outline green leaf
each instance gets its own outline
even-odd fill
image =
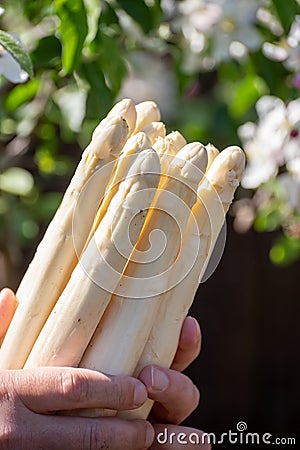
[[[25,85],[23,84],[18,85],[8,93],[7,98],[6,97],[5,105],[8,112],[14,112],[22,105],[26,102],[32,99],[37,93],[38,89],[40,85],[40,80],[34,79],[29,81]]]
[[[150,9],[152,13],[154,22],[157,24],[161,21],[163,15],[163,11],[161,7],[161,1],[159,0],[154,0],[150,2],[154,4],[152,4]]]
[[[62,49],[60,41],[54,36],[48,36],[39,40],[37,48],[32,52],[31,57],[34,65],[37,69],[42,68],[42,69],[55,68],[60,65],[61,67],[61,55]]]
[[[127,1],[129,0],[117,0],[117,2],[132,19],[139,24],[145,33],[149,33],[153,29],[155,22],[152,12],[148,6],[147,6],[143,0]]]
[[[7,199],[2,196],[0,196],[0,216],[6,214],[9,209],[9,205]]]
[[[272,2],[277,13],[279,19],[283,27],[286,34],[288,33],[297,13],[299,13],[299,7],[296,1],[297,0],[272,0]]]
[[[63,45],[63,53],[62,57],[63,67],[66,75],[71,74],[78,65],[81,59],[81,55],[83,47],[88,31],[87,15],[83,0],[55,0],[55,10],[60,19],[59,31],[61,36],[61,40]]]
[[[99,42],[99,47],[100,51],[99,58],[99,62],[102,70],[105,75],[108,84],[111,89],[115,95],[117,95],[121,87],[123,81],[127,72],[126,66],[122,56],[122,51],[119,44],[117,40],[103,33],[102,32]]]
[[[282,220],[280,213],[276,213],[274,210],[273,212],[267,215],[259,214],[256,218],[254,224],[254,226],[255,230],[260,232],[267,231],[273,231],[277,229],[281,226]]]
[[[66,156],[60,155],[56,156],[51,148],[52,141],[47,141],[42,144],[37,150],[35,156],[35,160],[37,163],[40,172],[45,176],[49,175],[62,176],[67,174],[71,170],[71,166],[70,161]]]
[[[5,172],[0,175],[0,189],[11,194],[16,195],[25,196],[30,194],[32,190],[34,185],[34,181],[33,177],[30,172],[22,168],[18,167],[9,167]]]
[[[47,192],[42,195],[38,200],[34,212],[34,216],[36,220],[48,222],[50,218],[52,218],[60,204],[63,196],[63,194],[58,192]]]
[[[102,5],[100,19],[100,23],[108,26],[113,24],[117,24],[120,22],[119,21],[118,17],[115,11],[109,3],[103,0]]]
[[[240,82],[236,82],[233,86],[232,93],[233,95],[230,102],[229,106],[229,110],[233,117],[240,117],[246,113],[260,97],[268,92],[268,89],[264,80],[256,75],[249,75]]]
[[[9,34],[1,30],[0,31],[0,43],[11,55],[18,63],[23,70],[27,72],[30,77],[34,77],[32,63],[30,58],[28,54],[17,40]]]
[[[30,240],[37,236],[38,232],[39,232],[39,228],[38,224],[34,221],[30,219],[26,220],[26,218],[22,223],[21,227],[21,231],[24,238]]]
[[[38,0],[34,1],[23,1],[23,8],[24,14],[27,19],[34,24],[38,24],[41,20],[45,18],[46,15],[53,15],[53,0]]]
[[[277,265],[282,266],[287,266],[297,261],[300,257],[300,240],[294,237],[288,236],[283,235],[283,236],[278,237],[271,249],[269,255],[272,262]]]
[[[271,199],[266,206],[258,211],[256,218],[254,222],[254,226],[255,230],[260,232],[265,231],[273,231],[280,228],[284,220],[284,208],[280,201],[274,200]]]
[[[93,62],[85,64],[80,67],[79,75],[89,83],[90,89],[89,89],[86,107],[86,119],[98,119],[104,117],[104,116],[112,106],[113,99],[114,99],[111,91],[107,85],[105,79],[102,69],[98,61],[93,61]]]
[[[288,72],[283,65],[275,61],[272,61],[262,54],[264,53],[260,50],[249,54],[252,66],[258,76],[264,80],[267,85],[269,89],[269,94],[274,95],[281,98],[289,98],[288,89],[288,83],[282,81],[287,79]]]
[[[35,220],[31,216],[31,211],[26,208],[22,207],[23,206],[19,203],[15,204],[11,211],[10,217],[11,225],[10,225],[12,233],[15,235],[15,239],[23,246],[26,246],[32,244],[32,240],[38,233],[39,227]]]

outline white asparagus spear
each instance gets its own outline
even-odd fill
[[[161,303],[157,317],[135,371],[136,377],[144,367],[150,364],[157,364],[164,367],[170,367],[177,349],[182,323],[188,312],[208,263],[216,241],[225,219],[225,215],[231,203],[236,189],[239,183],[244,167],[245,159],[242,150],[237,147],[229,147],[219,154],[212,163],[206,174],[206,178],[200,185],[198,191],[198,200],[193,209],[183,239],[182,249],[172,271],[170,282],[174,287],[166,293]],[[124,418],[147,418],[153,404],[149,398],[142,407],[133,411],[121,412],[117,414]]]
[[[184,318],[191,304],[204,272],[225,219],[226,214],[232,201],[234,193],[239,183],[244,167],[244,155],[241,149],[237,147],[229,147],[218,155],[212,164],[198,190],[198,199],[192,211],[183,239],[182,251],[174,266],[170,280],[176,286],[165,294],[170,300],[162,302],[161,310],[165,309],[165,314],[159,314],[159,318],[155,323],[149,341],[146,346],[153,349],[154,343],[161,348],[160,354],[164,354],[164,361],[169,357],[169,362],[163,364],[170,364],[174,356],[167,347],[172,341],[172,334],[170,339],[162,339],[169,328],[173,323],[178,322],[178,311],[181,312],[180,320]],[[144,349],[143,355],[145,358],[148,349]],[[190,269],[190,263],[194,259],[195,261]],[[199,250],[195,256],[195,248]],[[163,322],[167,326],[161,326]],[[141,368],[137,367],[136,372]],[[139,362],[139,367],[143,364]],[[182,279],[180,283],[176,282]]]
[[[151,146],[151,142],[146,133],[142,132],[138,132],[130,137],[125,144],[116,164],[113,171],[106,189],[105,196],[103,200],[103,208],[105,203],[107,207],[117,188],[119,183],[124,179],[125,179],[128,173],[137,153],[152,147]]]
[[[219,152],[219,150],[214,146],[210,143],[206,145],[206,148],[208,156],[208,162],[206,172],[208,172],[208,171],[216,157],[218,156]]]
[[[183,135],[179,132],[177,131],[173,131],[166,135],[166,141],[170,143],[171,145],[171,149],[173,148],[176,153],[184,146],[188,143],[187,142]],[[168,151],[170,149],[168,148],[164,151]]]
[[[104,197],[96,214],[93,225],[91,228],[90,233],[85,245],[86,248],[100,222],[104,216],[113,197],[116,193],[119,187],[120,182],[125,179],[133,163],[136,158],[136,154],[151,147],[151,143],[145,132],[139,132],[131,136],[127,141],[115,165],[106,189]]]
[[[181,239],[180,230],[185,228],[189,216],[190,210],[196,199],[195,194],[198,184],[205,170],[207,162],[207,156],[205,148],[199,143],[192,143],[185,146],[174,159],[169,169],[168,176],[154,200],[154,204],[147,219],[140,238],[108,307],[81,361],[80,366],[112,374],[132,374],[145,344],[153,324],[162,293],[167,286],[168,267],[173,264],[180,247]],[[167,244],[160,256],[149,261],[149,254],[143,260],[143,254],[148,246],[148,239],[151,232],[156,229],[161,230],[167,238]],[[86,415],[100,415],[102,411],[86,411]],[[170,215],[170,202],[173,202],[171,210],[176,218],[177,222]],[[142,263],[133,262],[140,259]],[[152,248],[156,247],[153,241]]]
[[[137,115],[136,120],[135,133],[139,131],[143,130],[143,128],[152,122],[159,122],[161,117],[160,111],[156,103],[152,101],[143,101],[145,102],[138,103],[136,106],[136,111]]]
[[[119,115],[123,117],[126,121],[128,125],[129,129],[129,135],[130,133],[131,135],[135,128],[137,115],[136,109],[134,104],[132,100],[127,98],[120,101],[114,105],[114,106],[109,112],[107,116],[109,118]]]
[[[120,116],[114,116],[99,123],[91,142],[84,152],[75,173],[65,194],[61,204],[47,230],[25,275],[18,289],[17,294],[19,305],[3,342],[0,352],[0,369],[17,369],[22,367],[41,329],[54,305],[66,284],[77,261],[76,251],[80,253],[84,245],[92,224],[98,203],[104,192],[112,170],[113,162],[123,146],[128,134],[128,127],[125,120]],[[75,207],[80,215],[85,218],[83,227],[76,227],[77,235],[73,235],[72,223]],[[89,180],[90,182],[83,199],[78,202],[83,189]],[[101,170],[95,174],[96,168]],[[74,246],[73,237],[76,244],[76,250]]]
[[[183,147],[187,144],[187,143],[184,137],[177,131],[173,131],[165,136],[165,138],[158,137],[155,142],[153,146],[154,150],[155,149],[161,158],[163,154],[169,154],[174,157],[177,152]]]
[[[155,144],[157,138],[159,137],[164,138],[166,135],[166,128],[163,122],[151,122],[151,123],[145,126],[142,131],[146,133],[151,142],[151,145]]]
[[[118,282],[132,249],[127,247],[129,242],[130,246],[134,245],[138,238],[144,222],[146,211],[152,202],[155,190],[158,184],[160,170],[159,159],[154,149],[149,149],[137,154],[134,162],[130,169],[127,177],[120,183],[118,191],[112,200],[92,239],[73,272],[70,280],[56,304],[35,343],[25,365],[26,368],[41,366],[77,366],[111,297],[111,293]],[[130,229],[132,242],[124,240],[124,248],[117,248],[115,235],[126,236]]]
[[[173,158],[178,152],[182,148],[186,145],[186,141],[184,137],[177,131],[173,131],[167,135],[163,138],[158,137],[153,147],[157,152],[160,157],[161,165],[161,169],[162,173],[166,173],[169,167],[172,163]]]

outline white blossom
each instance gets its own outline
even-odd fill
[[[288,171],[295,167],[296,162],[300,156],[300,99],[295,100],[286,105],[280,98],[269,96],[263,96],[258,101],[256,105],[258,120],[256,124],[249,122],[240,127],[238,131],[246,153],[248,162],[242,182],[244,188],[256,188],[261,184],[267,181],[278,173],[278,169],[286,163]]]
[[[179,3],[178,8],[180,15],[177,21],[187,44],[187,49],[184,69],[189,72],[201,68],[208,69],[212,68],[212,60],[214,65],[219,62],[233,57],[238,59],[244,55],[247,49],[256,50],[261,45],[261,37],[259,32],[255,27],[257,11],[261,5],[261,1],[251,0],[241,0],[237,1],[229,0],[185,0]]]
[[[300,156],[287,162],[287,170],[300,182]]]
[[[300,211],[300,178],[297,177],[292,174],[287,172],[282,174],[278,177],[278,179],[283,190],[286,200],[287,204],[292,210],[294,209]]]
[[[278,42],[273,43],[265,42],[262,47],[262,50],[265,56],[271,60],[283,62],[284,66],[289,70],[295,72],[300,70],[300,16],[298,15],[291,26],[288,36],[285,39],[284,37]]]
[[[277,36],[281,36],[284,32],[283,28],[275,14],[266,7],[262,7],[258,9],[257,14],[257,18],[258,20],[263,26],[271,31],[273,35]],[[267,2],[266,6],[268,6],[270,2]]]

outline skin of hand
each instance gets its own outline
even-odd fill
[[[0,449],[11,450],[35,450],[39,449],[48,450],[66,449],[71,450],[95,450],[101,448],[120,450],[137,450],[149,448],[154,438],[154,433],[152,425],[144,420],[127,421],[116,418],[105,417],[100,419],[93,419],[54,415],[57,410],[70,410],[78,408],[78,404],[85,408],[92,408],[96,407],[121,410],[134,408],[143,404],[147,397],[147,390],[142,382],[132,377],[124,376],[111,377],[91,370],[69,368],[45,367],[32,370],[0,370]],[[0,340],[4,335],[13,316],[16,303],[15,294],[9,289],[3,289],[0,294]]]
[[[143,403],[148,395],[144,384],[133,377],[123,376],[110,377],[87,369],[45,367],[32,370],[6,370],[0,371],[1,386],[0,391],[0,449],[11,450],[41,450],[95,450],[101,448],[119,450],[138,450],[148,448],[154,440],[154,434],[153,427],[145,420],[126,421],[113,417],[105,417],[97,419],[55,415],[55,411],[77,409],[79,404],[83,407],[92,408],[97,407],[113,409],[131,409]]]
[[[177,351],[170,369],[166,369],[158,366],[148,366],[142,370],[138,378],[147,386],[148,397],[155,401],[149,417],[155,431],[155,438],[150,450],[172,450],[183,447],[188,450],[195,449],[195,444],[189,441],[189,436],[197,434],[201,444],[203,431],[192,428],[184,427],[178,425],[197,408],[200,397],[199,391],[190,378],[180,372],[187,368],[199,355],[201,348],[201,332],[200,327],[196,319],[192,317],[187,317],[184,322],[182,328]],[[173,436],[168,442],[161,444],[156,438],[159,433],[164,433],[167,428],[168,437]],[[203,450],[207,450],[211,449],[211,445],[204,443],[196,446]],[[187,442],[184,444],[177,443],[177,436]]]
[[[201,346],[201,331],[198,323],[193,317],[187,317],[183,325],[176,355],[170,370],[155,366],[149,366],[143,369],[139,376],[139,380],[123,376],[112,377],[89,370],[68,368],[43,368],[32,370],[0,371],[1,386],[0,391],[0,449],[27,449],[29,445],[32,450],[40,448],[52,450],[68,448],[72,450],[104,448],[130,450],[147,448],[164,450],[177,448],[175,442],[162,444],[155,439],[155,435],[164,431],[166,427],[174,437],[184,432],[187,437],[192,433],[202,435],[201,431],[179,425],[199,404],[199,391],[188,377],[180,373],[199,355]],[[92,419],[54,415],[56,410],[70,410],[78,408],[78,402],[84,407],[96,407],[123,410],[137,407],[145,401],[147,395],[155,402],[148,420],[153,424],[143,420],[129,421],[113,418]],[[13,315],[16,302],[14,293],[9,289],[5,289],[0,292],[0,340],[5,334]],[[199,447],[205,449],[211,448],[207,443]],[[194,444],[189,444],[184,447],[190,449],[194,448]],[[134,403],[134,392],[138,393]]]
[[[10,289],[6,288],[0,292],[0,344],[1,342],[2,337],[3,338],[12,319],[14,313],[16,301],[14,293]]]

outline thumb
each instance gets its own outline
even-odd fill
[[[5,287],[0,293],[0,345],[1,341],[4,337],[10,323],[14,314],[15,309],[17,304],[17,300],[13,291]]]

